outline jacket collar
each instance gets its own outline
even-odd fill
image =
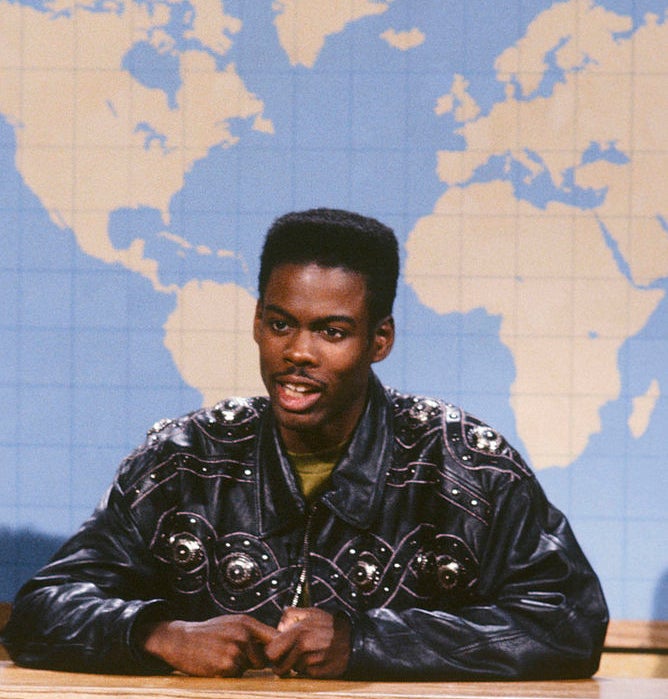
[[[373,371],[370,375],[367,404],[346,451],[335,467],[332,476],[332,488],[323,495],[322,500],[337,516],[357,528],[369,529],[380,507],[393,443],[392,426],[392,403]],[[263,536],[294,526],[295,518],[302,519],[306,512],[306,506],[287,458],[284,454],[270,406],[261,419],[257,454],[258,490],[258,517],[260,532]]]

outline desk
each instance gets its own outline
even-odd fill
[[[250,673],[240,679],[219,679],[166,676],[149,677],[90,675],[31,670],[16,667],[10,662],[1,662],[0,667],[0,699],[95,699],[114,697],[125,699],[297,699],[620,699],[668,699],[668,679],[624,679],[620,678],[549,682],[460,682],[419,683],[373,682],[355,682],[336,680],[280,679],[266,671]]]

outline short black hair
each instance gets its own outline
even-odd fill
[[[396,292],[399,270],[399,256],[397,239],[392,229],[376,219],[352,212],[338,209],[318,208],[299,212],[291,212],[276,219],[268,230],[260,258],[259,295],[263,299],[272,270],[283,264],[307,264],[314,263],[322,267],[340,267],[364,275],[367,286],[370,322],[374,325],[384,318],[391,315]]]

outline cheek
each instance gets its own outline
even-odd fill
[[[263,378],[265,378],[271,373],[272,373],[275,360],[272,359],[273,355],[272,353],[267,351],[266,347],[262,345],[259,345],[259,364],[260,372]]]
[[[350,384],[354,384],[366,380],[370,364],[366,360],[366,356],[361,355],[359,351],[351,350],[344,351],[331,358],[330,367],[332,371],[343,381]]]
[[[276,338],[269,336],[265,333],[260,333],[256,339],[260,356],[263,360],[267,361],[280,354],[280,348],[279,343]]]

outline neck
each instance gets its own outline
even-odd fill
[[[352,435],[353,430],[346,434],[340,434],[328,435],[321,432],[301,432],[280,430],[282,440],[286,450],[291,454],[298,455],[316,454],[340,448],[347,443]]]

